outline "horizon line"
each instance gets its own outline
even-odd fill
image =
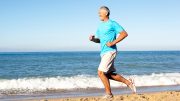
[[[64,50],[66,51],[0,51],[0,53],[12,53],[25,52],[99,52],[101,51],[95,50],[70,50],[72,51],[68,50]],[[151,51],[180,51],[180,50],[117,50],[122,52],[127,51],[135,51],[133,52],[138,51],[136,52],[141,51],[148,51],[146,52]]]

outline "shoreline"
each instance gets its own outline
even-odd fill
[[[7,101],[41,101],[43,99],[65,99],[65,100],[62,101],[66,101],[66,99],[71,99],[82,98],[96,97],[98,98],[104,95],[104,89],[82,89],[84,90],[80,89],[82,90],[68,91],[59,91],[61,92],[55,91],[54,92],[52,91],[50,92],[40,93],[16,95],[2,95],[0,96],[0,100]],[[167,86],[151,86],[137,87],[137,92],[136,97],[140,95],[138,94],[145,94],[161,92],[179,92],[180,90],[180,85],[171,85]],[[117,88],[112,88],[112,91],[115,96],[123,95],[134,95],[132,94],[131,94],[131,90],[127,87],[121,87]],[[92,100],[88,100],[86,101],[90,101]],[[56,100],[58,101],[60,100]]]

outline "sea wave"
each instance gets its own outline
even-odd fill
[[[99,76],[83,75],[76,75],[78,76],[68,77],[59,77],[61,76],[53,77],[48,77],[40,78],[42,77],[34,78],[28,78],[10,79],[0,79],[0,92],[1,94],[6,93],[10,93],[29,92],[45,91],[54,90],[66,90],[79,89],[98,88],[103,88],[103,85],[98,77]],[[172,85],[180,85],[180,73],[166,73],[154,74],[154,73],[150,75],[124,75],[126,79],[130,77],[134,79],[136,87],[137,86],[153,86]],[[126,86],[125,84],[115,81],[111,80],[111,86],[113,87],[117,87]]]

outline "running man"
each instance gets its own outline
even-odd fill
[[[111,91],[109,78],[110,79],[121,82],[127,85],[133,92],[134,93],[136,93],[136,88],[133,82],[134,81],[130,79],[130,80],[125,79],[124,77],[114,72],[116,71],[116,70],[114,66],[114,60],[116,56],[117,52],[117,49],[116,44],[120,42],[125,38],[128,36],[127,32],[116,22],[110,19],[109,20],[110,11],[108,7],[104,6],[101,6],[99,10],[99,16],[101,21],[102,21],[97,30],[96,34],[94,35],[90,35],[89,40],[94,42],[96,43],[100,43],[101,49],[101,54],[100,52],[101,57],[101,61],[98,68],[98,75],[100,78],[105,88],[106,96],[105,94],[104,98],[113,98],[113,95]],[[116,34],[117,36],[119,33],[119,35],[116,39]]]

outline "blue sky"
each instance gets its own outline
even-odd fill
[[[122,25],[129,35],[126,39],[118,44],[118,50],[180,50],[180,1],[178,0],[1,0],[0,3],[0,51],[55,51],[85,51],[98,50],[100,49],[99,44],[92,43],[88,39],[89,35],[96,32],[97,27],[100,22],[98,16],[98,10],[100,6],[105,5],[109,7],[111,11],[110,18],[116,21],[121,25]]]

